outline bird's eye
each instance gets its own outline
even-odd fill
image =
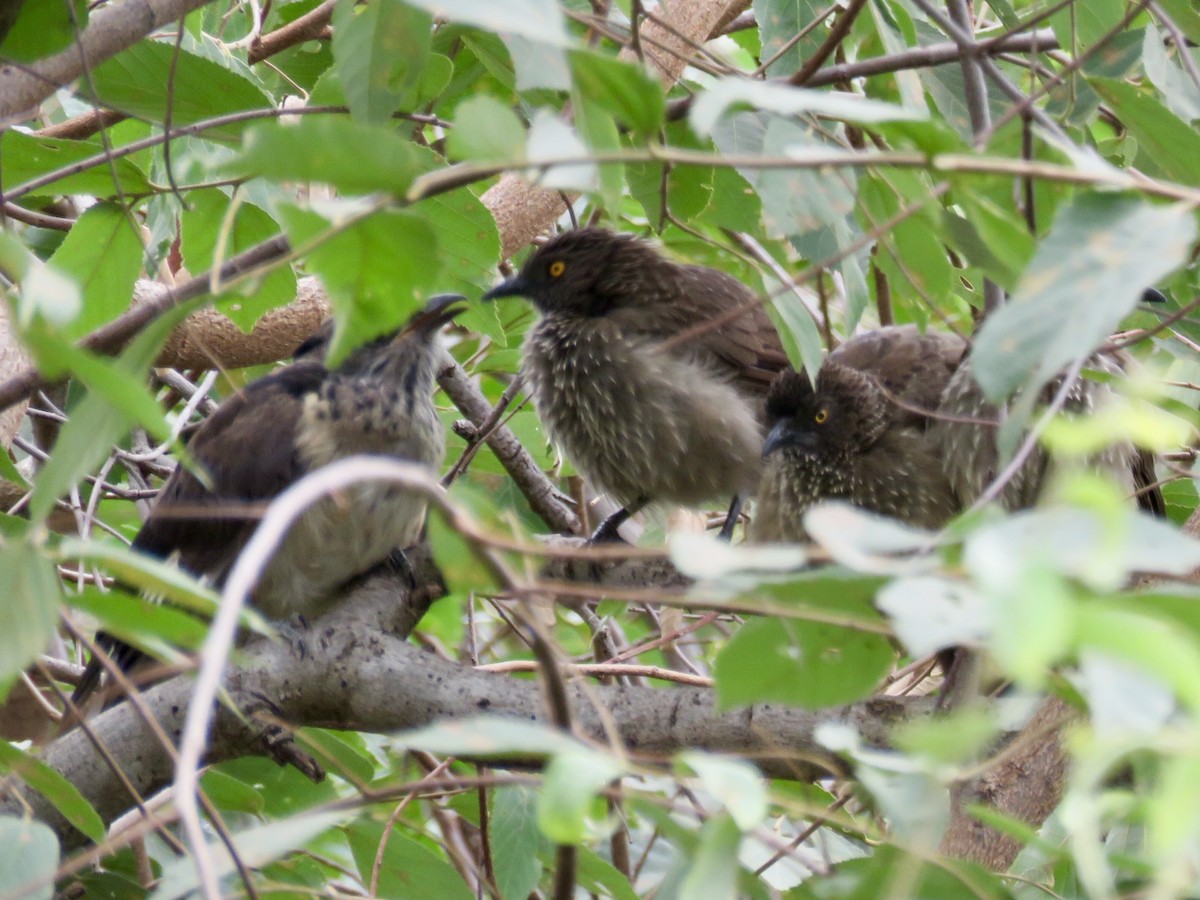
[[[566,264],[561,260],[556,260],[549,265],[548,269],[548,273],[551,277],[556,278],[562,275],[566,268]]]
[[[827,408],[819,409],[814,416],[814,422],[817,424],[823,424],[829,419],[829,412]]]

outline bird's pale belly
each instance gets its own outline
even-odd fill
[[[527,352],[525,372],[537,412],[556,443],[588,478],[626,505],[642,498],[691,505],[727,497],[753,486],[757,476],[762,439],[761,430],[750,404],[732,387],[695,362],[662,354],[626,353],[606,348],[604,357],[594,356],[577,346],[564,355]]]

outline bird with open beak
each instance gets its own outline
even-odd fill
[[[460,295],[440,295],[415,314],[402,329],[360,345],[332,370],[324,362],[333,329],[330,321],[298,349],[294,363],[253,382],[225,401],[191,438],[187,449],[203,475],[180,466],[166,483],[153,510],[135,538],[132,548],[157,557],[175,559],[182,568],[220,587],[257,526],[260,508],[304,475],[333,461],[357,454],[375,454],[415,462],[436,472],[444,457],[444,433],[433,402],[438,332],[465,308]],[[356,484],[309,507],[292,526],[251,594],[251,604],[271,619],[318,615],[328,607],[340,585],[385,560],[394,548],[410,547],[418,538],[424,523],[425,500],[397,486],[367,482]],[[99,634],[98,643],[124,671],[143,658],[141,652],[112,635]],[[96,688],[103,668],[98,659],[91,660],[73,697],[78,704]]]

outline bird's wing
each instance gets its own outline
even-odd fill
[[[613,313],[627,333],[671,342],[672,349],[700,356],[749,394],[764,397],[774,376],[789,365],[777,331],[763,308],[761,299],[733,277],[717,270],[695,266],[671,266],[672,284],[652,285],[647,293],[653,302],[642,306],[620,308]],[[729,318],[739,308],[744,310]]]
[[[911,409],[932,411],[937,409],[942,394],[967,349],[966,341],[954,335],[937,332],[920,333],[914,325],[887,327],[868,332],[850,339],[833,351],[829,358],[844,365],[873,375],[887,392],[900,400],[911,410],[898,412],[901,418],[914,414]]]
[[[136,549],[164,558],[177,553],[181,567],[219,583],[257,525],[258,518],[240,507],[245,504],[272,499],[303,473],[295,453],[296,433],[305,395],[318,389],[326,370],[316,362],[300,362],[252,384],[229,399],[201,426],[188,445],[189,452],[204,474],[204,479],[180,465],[165,485],[157,503],[132,544]]]

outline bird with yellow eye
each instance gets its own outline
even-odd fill
[[[763,447],[764,465],[749,537],[760,542],[806,541],[803,514],[818,501],[836,499],[925,528],[939,528],[958,511],[958,503],[943,469],[939,451],[926,434],[927,419],[911,409],[934,410],[965,349],[965,342],[951,334],[920,334],[913,325],[879,329],[850,339],[826,357],[814,386],[806,374],[786,370],[771,385],[767,401],[769,432]]]

